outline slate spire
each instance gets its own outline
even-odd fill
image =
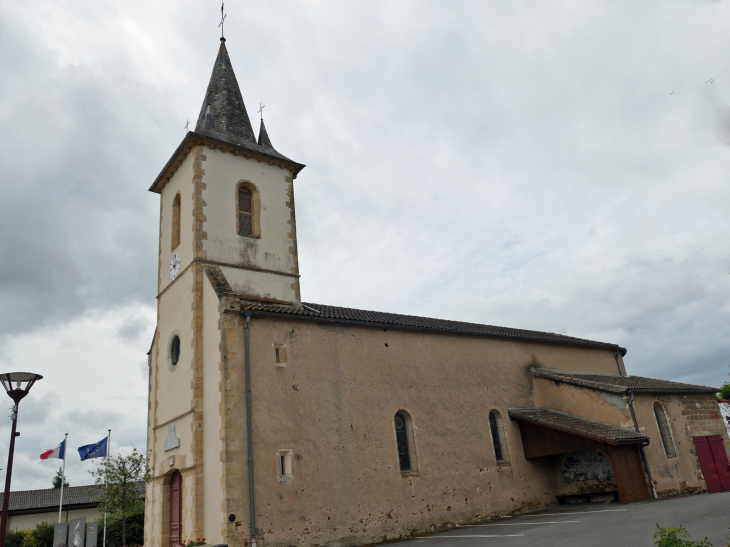
[[[273,147],[265,127],[264,123],[263,118],[261,120],[258,141],[259,145],[269,149],[273,150]]]
[[[218,53],[196,126],[195,132],[237,145],[244,145],[248,143],[257,143],[244,103],[225,44],[226,39],[222,38]]]

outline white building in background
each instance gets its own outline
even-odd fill
[[[15,531],[34,528],[41,523],[53,524],[58,522],[59,516],[60,488],[51,488],[36,490],[16,491],[10,492],[8,531]],[[63,491],[64,501],[62,515],[62,521],[67,522],[73,519],[86,516],[87,523],[100,517],[100,513],[95,500],[100,492],[100,487],[95,485],[67,487]],[[0,509],[4,500],[0,494]]]

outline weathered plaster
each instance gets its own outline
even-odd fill
[[[227,272],[226,276],[234,289],[243,293],[264,297],[275,294],[275,298],[290,302],[298,301],[298,277],[282,277],[271,274],[262,274],[250,283],[246,280],[251,277],[251,270],[279,272],[298,275],[298,263],[296,253],[296,233],[294,221],[293,185],[289,171],[273,165],[218,150],[206,149],[205,177],[209,184],[202,193],[206,206],[217,214],[207,216],[203,226],[208,236],[201,247],[206,253],[207,259],[215,263],[229,265],[230,270],[239,267],[246,268],[239,277]],[[246,237],[238,234],[237,225],[236,195],[239,184],[243,179],[256,186],[258,199],[256,203],[260,230],[260,237]],[[297,288],[291,288],[294,282]]]
[[[628,428],[633,429],[633,424],[627,404],[621,405],[620,402],[624,396],[617,394],[609,394],[614,396],[607,399],[605,392],[581,386],[577,386],[548,379],[535,377],[534,380],[536,405],[577,415],[587,418],[617,425]]]
[[[310,323],[255,317],[251,320],[251,346],[255,480],[260,541],[268,545],[321,544],[342,539],[343,544],[359,544],[399,537],[454,522],[470,522],[491,515],[555,503],[555,461],[525,461],[518,426],[506,417],[508,406],[534,406],[530,368],[535,363],[562,363],[601,371],[616,367],[613,356],[604,351],[584,350],[500,340]],[[418,475],[402,476],[398,468],[393,426],[394,413],[406,408],[417,427]],[[242,340],[243,316],[225,317],[229,370],[237,370],[238,380],[230,382],[228,393],[237,395],[232,414],[242,419],[245,415]],[[248,535],[245,426],[241,419],[235,437],[237,448],[229,453],[241,473],[233,483],[243,488],[241,499],[229,505],[236,516],[236,544],[246,544]],[[495,407],[503,415],[510,465],[497,465],[489,431],[488,412]],[[275,454],[284,449],[294,450],[292,480],[281,483]],[[272,359],[272,343],[287,346],[287,367],[277,368]],[[238,346],[237,358],[231,358],[233,344]],[[602,404],[620,413],[597,395]]]

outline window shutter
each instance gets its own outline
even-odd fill
[[[239,224],[238,229],[240,235],[249,236],[253,236],[252,209],[252,194],[247,188],[239,188],[238,197],[238,208]]]

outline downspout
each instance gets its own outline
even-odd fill
[[[652,491],[653,498],[658,498],[655,488],[650,467],[648,462],[643,443],[640,447],[641,456],[645,466],[651,487]],[[631,395],[630,399],[628,403],[634,426],[637,433],[641,433],[640,432],[633,405],[633,403],[635,396],[633,390],[628,390]]]
[[[617,366],[619,373],[619,375],[623,377],[624,375],[623,371],[620,365],[618,348],[614,350],[614,355]]]
[[[249,325],[251,317],[251,312],[247,313],[244,327],[245,343],[245,349],[246,401],[247,423],[247,439],[248,461],[249,481],[248,479],[249,493],[250,517],[250,531],[251,547],[256,547],[255,507],[253,464],[252,420],[251,388],[250,369],[249,334]]]

